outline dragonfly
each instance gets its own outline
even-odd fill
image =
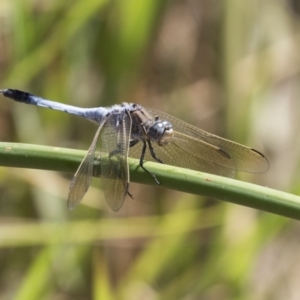
[[[158,110],[145,108],[139,104],[125,103],[108,107],[84,108],[69,105],[45,99],[26,92],[14,89],[2,89],[0,94],[15,101],[61,111],[85,118],[96,123],[98,128],[91,144],[86,154],[71,181],[68,198],[68,209],[73,209],[81,202],[91,183],[96,150],[100,149],[100,171],[105,198],[111,209],[115,212],[120,210],[127,195],[132,196],[129,192],[130,177],[128,163],[128,157],[137,158],[142,169],[153,177],[157,184],[160,184],[159,179],[144,166],[145,161],[152,161],[194,170],[233,178],[237,171],[241,171],[257,173],[262,173],[268,170],[269,166],[267,158],[257,150],[223,138],[200,129],[172,116]]]

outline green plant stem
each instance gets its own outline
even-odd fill
[[[162,164],[150,162],[145,163],[146,168],[156,176],[160,182],[162,187],[180,191],[209,197],[234,203],[295,219],[300,220],[300,197],[272,189],[240,181],[223,177]],[[86,151],[34,145],[13,143],[0,143],[0,166],[6,166],[24,168],[29,168],[70,172],[75,172],[84,156]],[[146,184],[157,185],[152,177],[140,168],[138,160],[129,158],[129,162],[131,181]],[[99,173],[99,161],[95,161],[95,174]]]

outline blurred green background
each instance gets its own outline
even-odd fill
[[[265,174],[237,174],[239,179],[300,195],[299,123],[300,69],[300,6],[297,0],[266,1],[250,0],[189,0],[184,1],[140,0],[92,0],[88,1],[0,0],[0,88],[18,88],[53,100],[84,107],[104,106],[127,101],[162,110],[208,131],[250,146],[263,152],[269,158],[270,170]],[[131,184],[130,191],[136,200],[127,199],[120,212],[116,214],[110,211],[101,192],[101,180],[95,179],[82,204],[71,212],[67,210],[66,201],[71,175],[46,171],[0,168],[0,299],[190,299],[299,299],[300,254],[300,227],[298,222],[236,205],[155,187]],[[63,113],[15,103],[0,97],[0,140],[81,149],[88,149],[97,127],[82,119]]]

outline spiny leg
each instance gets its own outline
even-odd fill
[[[129,191],[129,183],[126,183],[126,195],[127,195],[132,199],[134,199],[133,196]]]
[[[147,141],[148,145],[151,155],[154,159],[160,163],[163,163],[156,155],[152,146],[151,142],[148,140]]]
[[[143,166],[145,154],[147,145],[145,141],[143,141],[143,146],[141,155],[140,160],[140,165],[143,170],[152,176],[157,184],[161,184],[160,183],[157,179],[155,175],[148,170]],[[156,160],[158,159],[156,158],[155,158]],[[152,150],[153,152],[153,149]]]

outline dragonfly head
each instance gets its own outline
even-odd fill
[[[149,128],[148,135],[148,139],[149,137],[151,141],[153,141],[157,142],[159,146],[162,146],[167,144],[172,140],[173,134],[173,128],[171,123],[167,121],[161,120],[157,118],[156,117],[154,124]]]

